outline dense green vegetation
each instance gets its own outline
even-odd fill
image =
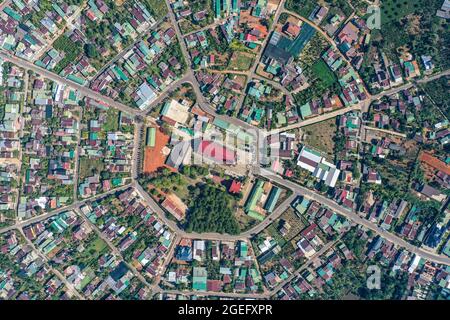
[[[424,84],[424,88],[426,92],[429,96],[434,104],[444,113],[447,118],[450,118],[450,93],[449,95],[450,89],[449,78],[444,76],[437,80]]]
[[[187,217],[186,230],[189,232],[213,232],[233,234],[238,234],[240,229],[234,216],[231,205],[233,199],[222,190],[207,184],[197,185],[197,186],[191,190],[191,201]]]
[[[381,13],[382,23],[386,23],[390,21],[398,20],[402,17],[412,13],[420,7],[420,3],[424,1],[420,0],[410,0],[406,1],[402,0],[384,0],[381,4]]]
[[[81,54],[81,49],[79,45],[72,41],[68,36],[62,35],[53,43],[53,48],[59,52],[64,54],[64,58],[54,67],[53,71],[56,73],[60,73],[66,66],[75,61],[77,57]]]
[[[329,68],[325,62],[321,59],[320,58],[312,67],[312,71],[315,75],[323,84],[326,88],[327,88],[337,83],[337,79],[335,75]]]
[[[405,293],[408,279],[408,274],[404,272],[390,273],[390,270],[379,260],[377,256],[371,261],[364,261],[365,242],[361,237],[358,230],[354,228],[347,233],[342,239],[346,246],[352,250],[356,259],[343,261],[342,267],[338,269],[331,280],[325,288],[324,293],[320,298],[329,299],[341,299],[347,295],[352,294],[368,300],[397,300],[402,299]],[[372,274],[367,272],[369,265],[376,265],[381,269],[380,289],[368,289],[367,284],[368,275]]]
[[[154,16],[155,19],[159,19],[163,17],[167,14],[167,7],[165,1],[157,0],[143,0],[143,1],[146,5],[146,6],[151,12]]]
[[[383,50],[389,57],[395,61],[400,53],[406,52],[410,52],[418,58],[421,55],[429,55],[433,57],[435,65],[439,68],[443,69],[447,69],[450,63],[448,56],[450,56],[450,39],[449,26],[446,20],[436,16],[436,10],[442,5],[442,1],[438,0],[422,1],[403,1],[400,5],[400,0],[396,1],[392,0],[385,3],[385,8],[382,8],[382,17],[381,34],[384,40],[380,43]],[[390,3],[395,3],[395,9],[389,10],[393,5]],[[384,11],[388,12],[383,15]],[[373,34],[376,35],[378,31]]]
[[[287,0],[285,4],[286,8],[306,18],[308,18],[314,9],[318,4],[318,2],[314,0]],[[326,3],[327,7],[341,10],[344,15],[349,16],[353,11],[352,7],[349,4],[347,0],[327,0]]]

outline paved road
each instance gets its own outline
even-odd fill
[[[271,34],[274,29],[277,22],[281,14],[284,10],[285,0],[281,0],[274,15],[273,22],[271,27],[268,31],[267,36],[264,40],[261,45],[261,49],[255,57],[255,61],[252,66],[250,70],[248,70],[247,75],[246,84],[245,82],[244,88],[246,88],[248,84],[256,74],[256,70],[259,64],[264,51],[267,44],[270,39]],[[245,101],[245,93],[239,99],[237,105],[237,110],[241,109]]]
[[[60,271],[52,267],[52,266],[49,262],[49,261],[48,257],[41,252],[34,246],[33,242],[26,237],[22,229],[19,229],[19,231],[27,243],[33,250],[37,255],[39,255],[42,260],[46,262],[47,265],[50,269],[65,285],[68,289],[68,290],[71,294],[76,296],[77,298],[81,300],[85,300],[85,297],[78,292],[75,288],[64,276]]]
[[[123,258],[122,254],[112,243],[106,236],[106,235],[101,232],[96,225],[91,222],[77,207],[74,211],[91,227],[94,231],[107,245],[113,253],[115,255],[121,259],[127,266],[136,277],[144,284],[149,287],[150,287],[150,285],[142,275],[138,272],[134,266],[129,263]]]
[[[40,221],[47,219],[60,213],[68,211],[73,210],[90,201],[93,201],[97,199],[101,198],[119,191],[124,190],[135,185],[135,183],[131,183],[126,185],[116,188],[105,193],[100,194],[90,198],[79,201],[77,201],[72,204],[68,206],[62,207],[44,214],[36,216],[26,220],[20,221],[14,225],[10,226],[0,229],[0,234],[7,232],[11,230],[20,229],[27,226]]]
[[[351,221],[363,226],[371,230],[383,238],[394,244],[420,256],[421,257],[430,261],[450,266],[450,258],[443,255],[438,254],[421,249],[413,245],[399,237],[382,229],[375,224],[361,217],[353,210],[348,210],[343,207],[334,201],[311,190],[288,180],[283,179],[283,178],[263,169],[262,172],[262,176],[270,176],[270,180],[282,185],[307,198],[316,201],[322,205],[327,207],[332,210],[332,211],[345,217]]]
[[[286,279],[281,283],[276,286],[271,290],[270,291],[273,295],[277,293],[280,290],[287,284],[289,283],[304,270],[311,265],[314,261],[316,259],[321,256],[334,246],[338,241],[339,240],[334,240],[336,241],[329,242],[324,245],[324,247],[317,252],[307,261],[298,269]]]
[[[142,112],[139,110],[125,105],[114,100],[86,87],[85,87],[45,69],[35,65],[32,63],[21,58],[19,58],[4,50],[0,48],[0,58],[13,63],[19,66],[33,71],[51,80],[71,87],[77,90],[84,96],[106,103],[112,107],[124,112],[128,113],[132,115],[140,115]]]
[[[153,30],[160,25],[159,24],[166,18],[161,18],[153,24],[148,26],[145,30],[141,32],[138,36],[130,45],[125,48],[120,52],[113,58],[102,67],[92,78],[90,82],[94,81],[97,78],[108,68],[114,63],[120,59],[131,49],[148,34],[148,32]]]
[[[404,138],[408,137],[406,135],[406,134],[401,133],[390,130],[382,129],[368,126],[364,125],[362,127],[363,130],[376,131],[392,135],[398,136]]]

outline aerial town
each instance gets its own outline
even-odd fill
[[[450,32],[450,1],[342,0],[0,0],[0,300],[450,300]],[[380,280],[371,282],[374,267]]]

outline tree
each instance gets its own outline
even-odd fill
[[[207,184],[198,185],[190,191],[191,200],[186,223],[186,230],[189,232],[213,232],[233,234],[237,234],[241,231],[235,218],[230,204],[231,202],[231,197],[218,188]]]
[[[94,58],[98,57],[98,52],[95,46],[95,45],[89,43],[84,45],[84,51],[86,55],[90,58]]]

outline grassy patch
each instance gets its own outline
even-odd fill
[[[80,46],[72,41],[71,39],[64,35],[62,35],[53,43],[53,47],[59,52],[64,54],[64,58],[54,67],[53,71],[56,73],[60,73],[66,66],[75,61],[81,52],[82,51]]]
[[[444,113],[445,113],[446,117],[450,118],[450,94],[449,96],[450,87],[449,82],[447,77],[442,77],[435,81],[429,82],[423,85],[426,92],[439,109]]]
[[[321,151],[327,154],[329,160],[334,159],[334,143],[333,139],[336,133],[337,128],[335,119],[330,119],[325,121],[314,124],[303,128],[304,135],[304,143],[309,146],[313,148]]]
[[[313,72],[320,81],[322,81],[325,87],[327,88],[331,86],[337,82],[337,79],[334,73],[333,73],[322,59],[319,59],[312,67]]]
[[[232,70],[244,71],[249,70],[253,62],[253,56],[238,52],[235,52],[230,60],[230,62],[228,68]]]
[[[411,0],[407,1],[399,0],[384,0],[381,5],[381,13],[382,23],[386,23],[388,22],[397,20],[407,15],[412,13],[421,7],[421,0]]]
[[[107,114],[106,121],[103,127],[105,131],[109,132],[112,131],[117,131],[119,128],[119,117],[118,112],[112,109],[108,109]]]
[[[150,8],[151,11],[154,16],[155,19],[159,19],[163,17],[167,14],[167,7],[165,1],[157,0],[144,0],[144,3],[146,3],[148,8]]]
[[[89,159],[84,157],[80,157],[79,170],[79,178],[80,180],[90,176],[92,176],[96,173],[100,173],[104,169],[104,165],[103,160],[99,159]]]

